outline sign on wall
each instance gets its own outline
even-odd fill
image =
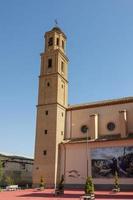
[[[128,146],[130,147],[117,147],[99,148],[93,149],[91,150],[92,168],[92,177],[95,178],[112,178],[114,175],[116,170],[119,176],[119,177],[128,178],[133,178],[133,146]]]

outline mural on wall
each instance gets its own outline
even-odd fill
[[[117,147],[99,148],[93,149],[91,150],[92,168],[92,177],[95,178],[112,178],[114,175],[116,170],[120,178],[121,177],[133,178],[133,146],[128,146],[130,147]]]

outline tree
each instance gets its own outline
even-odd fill
[[[94,193],[94,185],[92,181],[92,178],[91,177],[87,177],[85,187],[85,195],[90,195]]]
[[[7,176],[5,180],[6,184],[9,185],[13,185],[14,183],[14,181],[12,177],[11,176]]]
[[[44,179],[41,175],[40,184],[40,189],[44,189],[45,187]]]
[[[1,159],[0,162],[0,184],[1,186],[1,182],[3,177],[3,169]]]

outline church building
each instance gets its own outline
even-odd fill
[[[114,178],[116,171],[119,177],[119,183],[129,188],[133,182],[133,97],[127,97],[113,100],[109,100],[76,105],[68,105],[68,59],[65,52],[66,46],[66,36],[59,27],[55,27],[45,33],[45,46],[44,51],[41,55],[41,66],[39,80],[38,102],[37,109],[36,131],[35,148],[35,159],[33,169],[33,186],[39,186],[41,177],[43,177],[47,187],[54,187],[59,181],[62,175],[64,175],[66,185],[70,187],[77,187],[84,184],[87,176],[91,176],[96,186],[103,187],[112,185],[114,182]]]

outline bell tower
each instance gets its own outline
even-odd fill
[[[37,112],[36,129],[35,152],[35,158],[33,170],[33,185],[37,186],[40,182],[41,177],[43,177],[47,185],[52,187],[52,186],[56,185],[56,182],[59,176],[59,144],[64,140],[65,122],[66,110],[68,103],[68,90],[67,71],[68,59],[65,54],[66,39],[65,35],[60,28],[55,27],[50,31],[45,33],[45,49],[43,53],[41,53],[41,67],[39,79],[39,84]]]

